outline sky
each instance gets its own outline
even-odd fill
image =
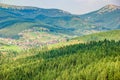
[[[93,11],[97,10],[106,5],[111,4],[117,5],[120,6],[120,0],[0,0],[0,3],[4,3],[13,5],[24,6],[31,6],[43,8],[55,8],[64,10],[69,12],[73,14],[83,14]]]

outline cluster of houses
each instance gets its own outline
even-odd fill
[[[9,45],[13,45],[20,46],[22,48],[27,49],[31,47],[37,47],[47,45],[58,43],[62,41],[62,42],[67,40],[65,38],[63,39],[58,40],[56,39],[51,40],[44,42],[42,42],[36,39],[37,40],[28,40],[30,39],[22,40],[16,40],[9,38],[0,38],[0,42],[2,42]]]

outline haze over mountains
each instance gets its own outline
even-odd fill
[[[0,4],[0,37],[5,38],[15,39],[19,39],[22,41],[23,41],[27,38],[29,40],[24,42],[24,43],[35,40],[36,44],[40,41],[42,43],[49,43],[49,41],[52,41],[52,43],[57,42],[61,37],[63,41],[64,39],[76,36],[86,35],[87,34],[94,33],[102,31],[111,30],[120,29],[120,6],[112,5],[108,5],[96,11],[88,13],[89,14],[79,15],[74,15],[66,11],[61,10],[57,9],[46,9],[33,7],[29,7],[23,6],[24,7],[4,4]],[[39,39],[39,41],[36,41],[36,39]],[[45,37],[41,36],[44,35]],[[37,37],[40,36],[42,37]],[[45,41],[47,42],[44,42]]]

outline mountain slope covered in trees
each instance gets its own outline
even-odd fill
[[[103,41],[95,42],[91,42],[87,44],[77,44],[59,48],[57,49],[47,50],[47,48],[41,51],[40,49],[36,50],[37,49],[32,49],[32,50],[20,53],[10,52],[7,54],[0,54],[0,80],[24,80],[55,80],[80,80],[112,80],[119,80],[120,78],[120,54],[120,41],[116,42],[114,40],[112,41],[105,40]],[[25,53],[29,55],[23,55]],[[21,55],[23,56],[21,57],[20,57]]]

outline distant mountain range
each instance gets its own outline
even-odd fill
[[[108,5],[96,11],[83,15],[80,16],[82,19],[95,25],[96,26],[95,29],[98,30],[107,30],[120,29],[120,6],[112,5]]]
[[[74,15],[66,11],[61,10],[57,9],[45,9],[33,7],[29,7],[23,6],[24,7],[18,6],[16,6],[4,4],[0,4],[0,37],[7,38],[19,39],[21,37],[25,35],[19,35],[22,33],[26,31],[27,30],[36,28],[39,30],[37,30],[38,32],[41,28],[43,32],[47,32],[49,35],[49,33],[54,34],[64,34],[70,36],[79,36],[97,32],[109,30],[120,29],[120,6],[112,5],[108,5],[96,11],[88,13],[89,14],[79,15]]]

